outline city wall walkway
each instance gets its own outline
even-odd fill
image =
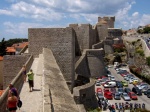
[[[18,108],[17,112],[42,112],[43,108],[42,106],[43,106],[42,90],[42,76],[38,75],[37,74],[37,67],[39,59],[40,58],[35,58],[31,67],[32,71],[33,69],[34,75],[34,90],[31,92],[29,92],[29,86],[28,82],[25,82],[23,86],[20,94],[20,98],[22,102],[23,103],[21,109],[20,107],[20,111]]]

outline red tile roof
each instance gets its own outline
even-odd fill
[[[12,47],[19,48],[24,48],[27,44],[28,46],[28,42],[24,42],[22,43],[17,43],[12,45]]]
[[[3,94],[4,90],[0,90],[0,96]]]
[[[1,57],[0,55],[0,61],[4,60],[3,59],[2,55]]]
[[[16,52],[16,49],[13,47],[7,47],[6,50],[7,54],[9,52]]]

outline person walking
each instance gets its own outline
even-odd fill
[[[33,89],[34,85],[34,74],[31,68],[30,71],[27,73],[29,85],[29,90],[30,88],[29,92],[32,92],[34,88]]]
[[[24,64],[22,68],[23,69],[22,73],[24,82],[26,82],[26,76],[27,78],[26,71],[26,66]]]
[[[12,85],[14,84],[9,84],[9,88],[8,97],[12,96],[11,95],[11,93],[12,91],[14,95],[18,98],[19,98],[19,95],[17,89]]]
[[[7,100],[7,108],[9,111],[10,112],[16,112],[17,108],[18,99],[12,91],[11,90],[10,95]]]

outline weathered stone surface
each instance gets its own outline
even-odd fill
[[[55,58],[54,57],[52,51],[48,49],[44,49],[43,53],[44,65],[44,95],[45,99],[44,108],[45,109],[48,109],[47,105],[51,105],[50,106],[51,111],[58,112],[79,112],[78,108],[73,98],[73,97],[70,92],[63,75],[61,72],[59,67],[57,63]],[[46,100],[49,99],[51,100]],[[46,111],[48,110],[44,110]]]
[[[4,78],[3,82],[4,90],[8,85],[16,76],[21,69],[24,64],[26,63],[30,56],[31,55],[5,55],[3,61],[4,66],[4,70],[3,74],[4,72],[3,76]]]

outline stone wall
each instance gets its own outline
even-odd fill
[[[75,32],[77,40],[77,43],[79,44],[75,44],[80,46],[78,47],[79,46],[75,46],[80,49],[81,53],[82,53],[84,49],[91,49],[93,44],[95,44],[97,40],[96,33],[95,29],[92,29],[92,25],[88,24],[80,24],[82,25],[74,24],[70,24],[69,27],[73,28]]]
[[[75,70],[76,74],[86,77],[91,78],[89,77],[94,77],[94,78],[99,76],[106,75],[106,71],[105,69],[103,57],[104,55],[104,50],[102,49],[85,49],[83,53],[79,60],[77,62],[75,66]]]
[[[98,77],[104,75],[106,75],[106,71],[104,63],[104,59],[103,58],[105,54],[104,49],[103,51],[103,47],[102,49],[96,49],[86,50],[87,62],[88,68],[89,66],[90,73],[92,78]]]
[[[97,29],[98,35],[99,40],[105,40],[105,39],[108,35],[108,29],[107,31],[108,27],[107,25],[101,25],[103,26],[97,25]]]
[[[15,78],[18,72],[27,61],[29,59],[30,55],[5,55],[3,59],[4,68],[3,71],[3,82],[4,90],[8,85],[14,78],[14,76]]]
[[[97,100],[95,94],[95,82],[91,82],[82,86],[75,87],[73,90],[73,94],[76,104],[83,104],[86,110],[92,108],[97,108],[98,106]]]
[[[4,89],[3,88],[3,60],[1,60],[0,63],[0,90]]]
[[[46,49],[46,47],[43,51],[43,62],[44,74],[43,72],[44,78],[44,84],[43,93],[44,102],[43,100],[44,108],[43,112],[79,112],[79,110],[75,102],[71,93],[70,92],[63,75],[60,69],[52,52],[50,49]]]
[[[97,49],[104,48],[104,42],[102,41],[96,44],[93,44],[92,47],[92,49]]]
[[[13,84],[15,88],[17,88],[19,94],[20,94],[22,87],[24,83],[24,80],[22,76],[23,69],[21,68],[17,73],[15,77],[14,77],[10,83]],[[5,90],[1,97],[0,98],[0,112],[8,112],[6,109],[6,103],[8,98],[8,94],[9,88],[7,88],[9,87],[5,88]],[[24,63],[27,68],[26,67],[27,71],[28,71],[31,66],[33,62],[33,56],[30,56],[28,60]]]
[[[116,39],[116,37],[120,39],[123,34],[122,29],[114,28],[108,28],[108,36],[113,37],[115,37]]]
[[[105,17],[101,18],[103,17],[98,17],[98,22],[102,21],[106,21],[109,28],[114,28],[115,17]]]
[[[106,54],[110,54],[114,52],[114,50],[112,46],[114,44],[114,40],[112,39],[106,38],[108,39],[104,40],[104,49]]]
[[[67,81],[71,81],[71,79],[74,73],[74,69],[75,45],[75,34],[72,28],[68,27],[66,28],[30,28],[28,29],[29,45],[29,53],[33,54],[35,56],[33,57],[38,57],[39,54],[42,53],[42,49],[45,48],[51,49],[61,70],[66,80]]]

